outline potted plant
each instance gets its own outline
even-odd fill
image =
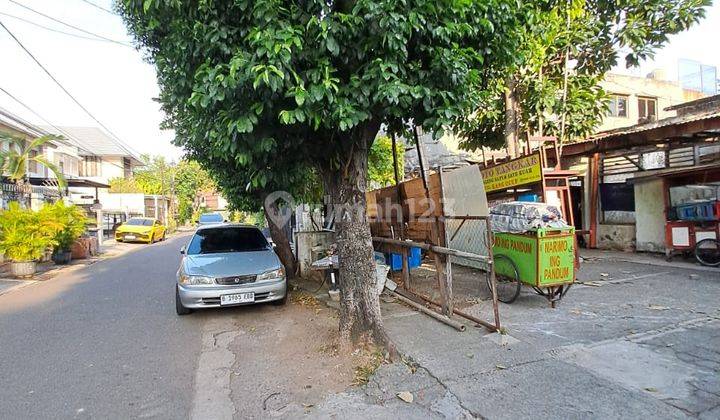
[[[31,277],[36,271],[36,262],[48,248],[55,245],[55,238],[59,225],[51,220],[42,220],[37,213],[27,209],[22,209],[18,203],[12,202],[7,210],[0,211],[0,253],[10,261],[10,272],[16,277]]]
[[[59,225],[56,233],[54,237],[55,247],[52,256],[53,261],[57,264],[66,264],[70,262],[72,256],[71,247],[75,242],[85,231],[87,223],[87,217],[84,211],[80,208],[74,205],[67,205],[61,201],[51,204],[47,204],[41,210],[39,215],[41,219],[47,222],[50,221]]]

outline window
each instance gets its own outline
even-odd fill
[[[80,176],[89,177],[94,177],[101,176],[101,158],[97,156],[85,156],[80,167]]]
[[[638,115],[640,120],[646,120],[651,121],[657,119],[657,100],[654,98],[648,98],[638,97]]]
[[[221,223],[225,220],[224,219],[222,215],[218,213],[205,213],[207,214],[202,214],[199,218],[199,223],[204,224],[217,223]]]
[[[152,219],[132,218],[125,223],[126,225],[135,226],[151,226],[153,225],[153,221]]]
[[[259,229],[248,227],[233,227],[231,228],[224,227],[220,228],[211,228],[198,230],[192,239],[187,249],[187,254],[190,255],[235,252],[247,252],[267,250],[269,245],[264,236]]]
[[[627,118],[627,107],[628,97],[624,95],[611,95],[609,104],[608,105],[608,116],[616,117],[620,117]]]
[[[124,178],[128,179],[133,176],[132,175],[132,168],[131,161],[128,157],[123,157],[123,164]]]
[[[29,153],[28,169],[31,174],[39,174],[40,170],[40,167],[37,161],[36,161],[32,159],[36,157],[40,154],[35,150],[31,150]]]

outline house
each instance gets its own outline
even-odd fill
[[[78,177],[105,184],[115,178],[130,178],[135,167],[142,166],[143,162],[137,153],[99,128],[95,127],[70,127],[59,126],[55,127],[42,127],[47,131],[67,138],[79,147],[82,159],[78,169]]]
[[[91,205],[96,199],[101,206],[104,236],[110,236],[117,225],[134,216],[154,217],[168,224],[170,201],[168,197],[138,193],[110,193],[108,189],[110,181],[117,178],[131,178],[136,168],[143,165],[141,157],[128,146],[96,127],[80,127],[60,126],[55,128],[46,128],[70,139],[81,148],[81,157],[78,178],[86,182],[105,186],[100,188],[88,187],[69,188],[71,202],[82,205]]]
[[[4,194],[3,207],[8,200],[23,201],[23,195],[29,200],[29,205],[33,208],[37,208],[44,202],[52,202],[60,198],[60,193],[57,188],[57,180],[55,174],[43,165],[31,160],[27,166],[26,176],[29,182],[24,191],[19,191],[17,186],[4,182],[2,186]],[[71,142],[63,139],[54,139],[32,152],[35,155],[42,155],[49,161],[54,163],[66,179],[78,178],[81,159],[80,149]],[[22,138],[29,142],[36,138],[50,134],[44,129],[31,123],[0,107],[0,132],[16,137]],[[0,142],[1,150],[8,150],[9,145],[5,142]]]
[[[223,211],[228,209],[228,203],[226,199],[219,193],[215,191],[201,191],[196,193],[195,200],[195,207],[203,211]]]

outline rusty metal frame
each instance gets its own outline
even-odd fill
[[[491,278],[491,291],[494,319],[494,323],[482,320],[452,307],[452,303],[447,301],[437,302],[414,291],[410,282],[410,274],[407,262],[407,252],[402,252],[403,263],[402,268],[402,275],[405,280],[405,289],[399,289],[395,291],[408,298],[418,299],[441,308],[446,316],[454,314],[464,318],[495,332],[500,331],[501,327],[496,285],[496,279],[492,251],[492,245],[493,241],[489,218],[485,216],[445,216],[429,218],[431,223],[443,222],[448,219],[459,220],[484,220],[486,224],[486,232],[489,255],[481,255],[426,243],[411,241],[404,241],[380,237],[372,237],[373,243],[383,244],[405,248],[416,247],[427,251],[435,255],[442,255],[446,257],[453,256],[475,260],[487,264],[487,271]],[[448,282],[452,284],[452,273],[448,270]],[[441,274],[436,270],[438,282],[442,281]]]

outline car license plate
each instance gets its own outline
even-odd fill
[[[125,235],[124,238],[126,240],[135,240],[136,238],[136,236],[132,235]]]
[[[246,293],[239,293],[235,294],[221,295],[221,302],[220,300],[221,305],[228,305],[245,303],[254,302],[254,292],[248,292]]]

